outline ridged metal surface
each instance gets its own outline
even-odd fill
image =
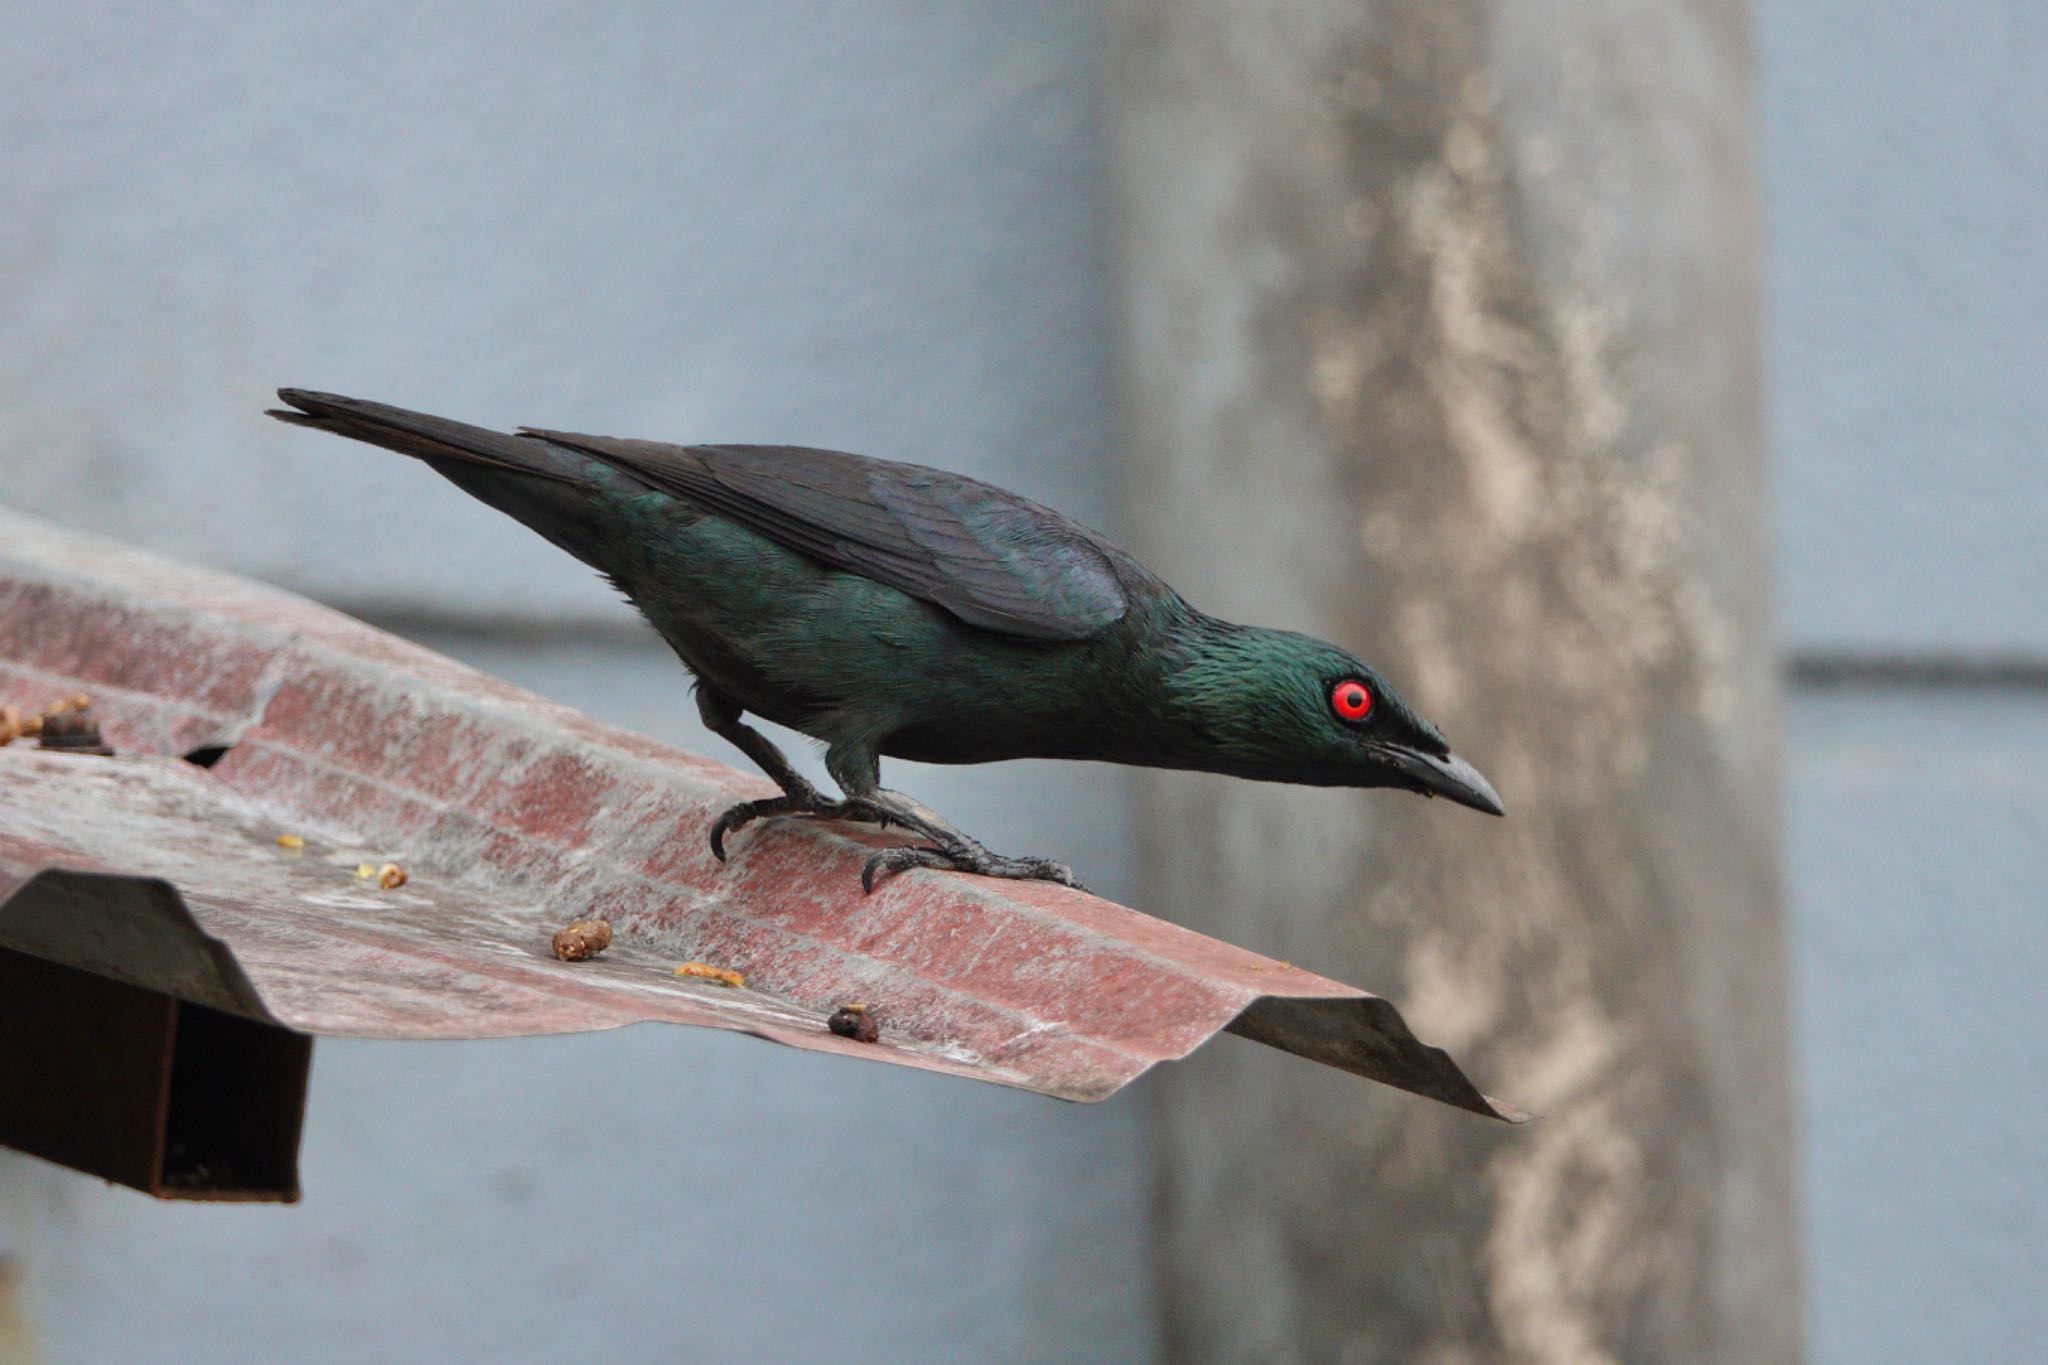
[[[1521,1117],[1482,1095],[1443,1052],[1417,1042],[1387,1001],[1079,892],[919,870],[861,894],[858,867],[888,836],[809,822],[779,821],[748,831],[725,866],[710,857],[704,831],[725,804],[766,790],[762,780],[607,726],[291,595],[0,512],[0,702],[26,708],[84,691],[115,758],[42,752],[23,741],[0,749],[0,944],[304,1032],[392,1038],[462,1038],[593,1030],[649,1019],[731,1029],[793,1045],[986,1080],[1076,1100],[1096,1100],[1226,1029],[1485,1115]],[[612,922],[613,946],[590,962],[562,963],[549,950],[555,929],[590,916]],[[826,1018],[852,1000],[866,1003],[882,1033],[872,1045],[831,1035]],[[672,975],[687,960],[743,972],[739,990]],[[407,869],[405,885],[386,890],[357,870],[392,861]],[[208,747],[220,753],[210,768],[180,757]]]

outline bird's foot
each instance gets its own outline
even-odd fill
[[[1067,865],[1047,858],[1001,856],[953,829],[929,811],[898,794],[882,792],[840,800],[826,797],[805,782],[774,796],[740,803],[725,810],[712,825],[709,837],[713,853],[721,862],[726,859],[725,839],[756,820],[787,815],[808,815],[888,826],[899,825],[932,841],[931,845],[904,845],[882,850],[869,858],[860,876],[864,891],[872,892],[879,876],[915,867],[943,868],[999,878],[1051,881],[1080,890],[1086,890]]]
[[[863,868],[861,879],[864,891],[872,893],[878,875],[890,874],[914,867],[943,868],[994,877],[1025,880],[1048,880],[1082,891],[1087,890],[1066,864],[1042,857],[1010,857],[996,854],[970,840],[951,847],[904,845],[886,849],[872,856]]]
[[[725,838],[757,820],[777,816],[798,814],[888,824],[886,816],[863,803],[829,799],[808,785],[776,796],[740,803],[725,810],[714,823],[708,835],[715,858],[726,861]]]

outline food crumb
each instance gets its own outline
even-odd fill
[[[377,880],[380,887],[387,890],[403,887],[408,881],[408,875],[402,867],[395,863],[385,863],[377,871]]]
[[[86,694],[77,693],[48,704],[35,713],[24,716],[18,708],[12,705],[0,706],[0,746],[4,746],[19,738],[35,737],[43,734],[47,718],[90,710],[90,699]]]
[[[275,842],[281,848],[292,851],[302,850],[305,846],[305,838],[297,833],[285,833],[277,836]]]
[[[367,880],[377,877],[377,869],[374,865],[367,863],[360,863],[355,870],[356,879]]]
[[[828,1030],[835,1035],[850,1038],[861,1043],[873,1043],[879,1040],[879,1028],[864,1004],[856,1002],[845,1005],[831,1015],[827,1022]]]
[[[20,738],[39,736],[41,749],[81,754],[111,755],[114,751],[105,744],[96,722],[89,712],[90,700],[83,694],[75,694],[44,707],[36,714],[25,716],[15,706],[0,706],[0,747]]]
[[[554,956],[565,961],[582,961],[602,952],[611,944],[612,932],[609,923],[601,919],[587,919],[573,922],[553,935],[552,945]]]
[[[737,971],[717,967],[698,961],[691,961],[674,968],[674,976],[702,979],[733,988],[743,987],[745,983],[744,975]]]

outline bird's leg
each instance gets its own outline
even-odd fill
[[[709,838],[713,854],[722,862],[726,857],[724,838],[759,818],[790,814],[807,814],[850,819],[881,819],[879,815],[849,809],[846,802],[825,797],[796,770],[777,746],[762,733],[741,722],[742,709],[731,698],[700,682],[697,692],[700,714],[707,728],[737,746],[782,789],[783,795],[739,803],[725,810],[712,825]]]
[[[1068,865],[1043,857],[1011,857],[995,853],[910,796],[879,787],[879,760],[871,749],[835,746],[827,755],[827,768],[845,793],[844,807],[885,825],[896,824],[931,841],[931,846],[901,845],[874,854],[864,866],[861,878],[864,890],[872,892],[878,873],[892,873],[914,867],[944,868],[1009,879],[1047,880],[1085,890]]]

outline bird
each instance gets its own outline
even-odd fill
[[[608,577],[692,673],[703,723],[759,765],[780,792],[726,808],[709,827],[710,851],[723,863],[731,836],[764,818],[810,816],[900,828],[918,842],[888,846],[863,864],[861,885],[917,867],[1082,886],[1069,866],[1047,857],[999,855],[908,795],[880,786],[882,757],[956,765],[1028,758],[1091,760],[1317,786],[1403,789],[1499,816],[1505,811],[1495,790],[1378,672],[1341,647],[1292,631],[1235,624],[1202,612],[1105,536],[1027,498],[955,472],[825,449],[763,445],[677,445],[522,427],[510,433],[340,395],[284,387],[269,416],[407,454]],[[746,716],[752,714],[820,741],[838,797],[820,792]]]

